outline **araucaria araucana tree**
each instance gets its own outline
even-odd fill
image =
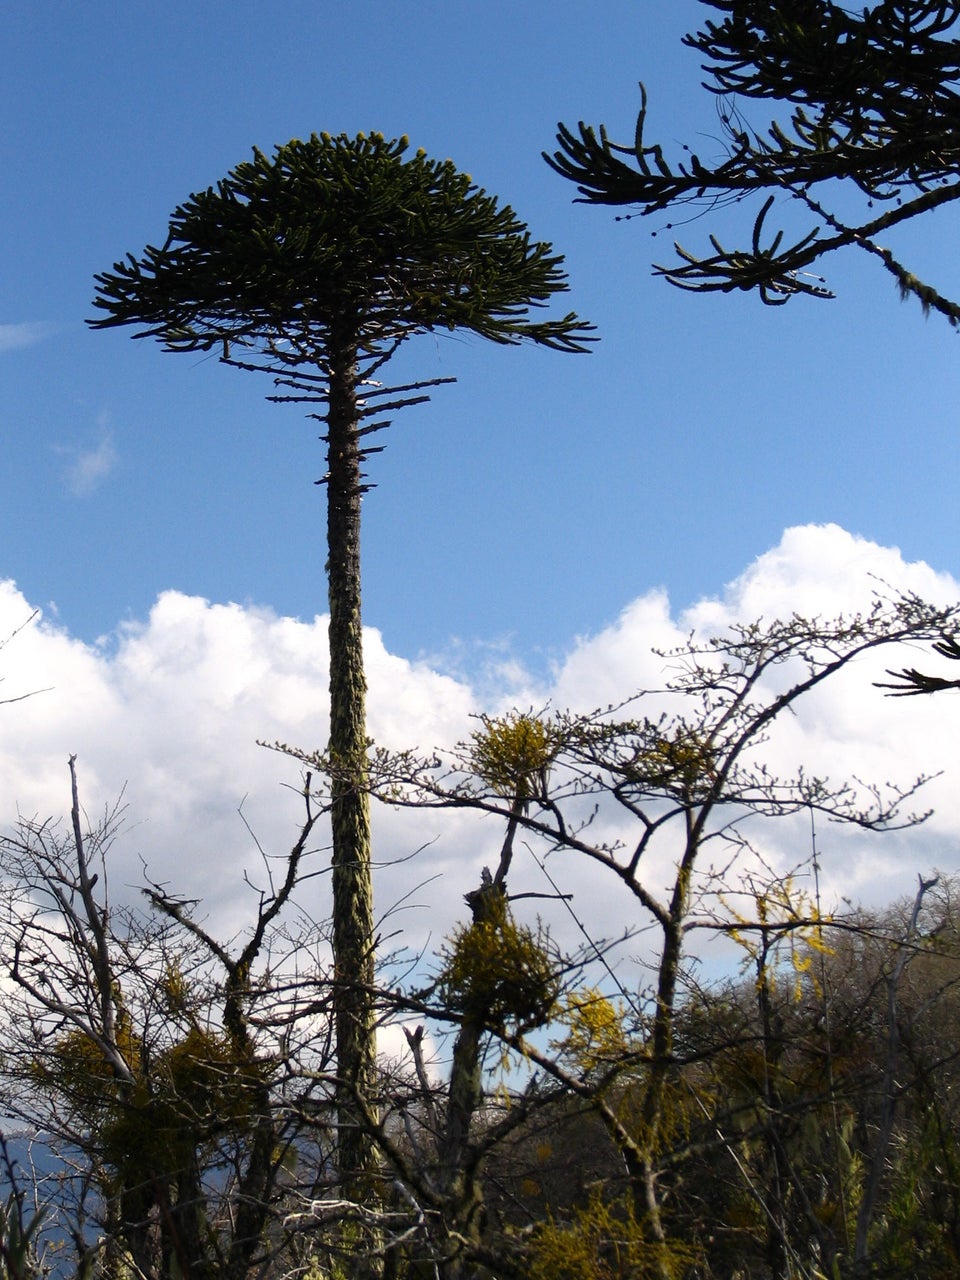
[[[426,382],[386,390],[370,380],[403,342],[417,333],[465,330],[501,344],[535,343],[561,351],[584,352],[592,327],[573,314],[537,319],[534,312],[568,287],[560,258],[547,243],[533,241],[524,223],[449,162],[430,161],[422,150],[407,158],[407,138],[389,141],[375,133],[353,137],[323,134],[277,146],[272,157],[260,152],[173,211],[166,241],[98,276],[96,329],[130,324],[174,353],[220,348],[227,363],[271,373],[286,392],[274,398],[319,402],[327,447],[330,727],[328,755],[332,789],[333,897],[341,1172],[355,1186],[375,1157],[355,1109],[374,1107],[375,1043],[372,1000],[374,951],[364,674],[361,631],[360,515],[369,435],[388,424],[374,416],[423,400]]]
[[[755,198],[759,203],[748,244],[727,248],[711,233],[712,252],[699,256],[676,244],[681,262],[655,269],[673,284],[698,291],[758,290],[764,302],[780,306],[798,293],[825,299],[834,296],[812,268],[833,252],[852,246],[873,254],[896,281],[899,291],[960,325],[960,305],[917,277],[881,240],[890,229],[960,199],[960,40],[955,38],[960,3],[937,0],[888,0],[855,8],[823,0],[702,0],[723,17],[684,37],[684,43],[702,56],[705,85],[715,96],[725,145],[719,159],[702,160],[688,145],[674,162],[645,138],[646,94],[631,143],[612,143],[605,131],[581,122],[576,130],[559,125],[559,151],[545,157],[552,167],[576,184],[585,203],[635,207],[641,216],[682,208],[707,212],[719,205]],[[817,221],[797,233],[766,228],[776,203],[791,204]],[[747,114],[754,103],[784,106],[783,114],[755,127]]]

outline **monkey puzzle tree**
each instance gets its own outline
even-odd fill
[[[288,393],[271,398],[316,402],[321,406],[327,448],[330,729],[328,752],[332,790],[333,881],[341,1172],[350,1183],[373,1162],[372,1146],[356,1122],[356,1108],[373,1106],[375,1051],[372,1001],[374,937],[366,765],[367,745],[361,623],[360,510],[369,435],[389,424],[369,418],[426,399],[423,390],[437,381],[384,389],[370,380],[406,339],[421,332],[465,330],[501,344],[535,343],[561,351],[584,352],[592,327],[571,313],[557,318],[534,318],[534,311],[568,288],[562,261],[549,244],[532,240],[526,225],[447,161],[430,161],[422,150],[407,158],[408,139],[387,141],[377,133],[353,138],[324,134],[278,146],[271,158],[258,150],[215,186],[192,196],[172,213],[167,240],[97,276],[95,328],[137,325],[136,337],[155,337],[170,352],[192,352],[222,347],[223,359],[238,367],[269,372]]]
[[[960,40],[950,37],[960,17],[960,4],[946,0],[886,0],[854,10],[827,0],[702,0],[724,16],[682,41],[705,59],[706,86],[715,96],[726,147],[718,160],[705,162],[687,146],[676,163],[644,138],[646,97],[644,93],[633,142],[613,144],[604,129],[580,123],[576,131],[559,125],[559,150],[544,159],[577,186],[586,203],[636,206],[642,216],[686,206],[703,212],[756,196],[760,203],[748,245],[727,249],[711,234],[712,253],[701,257],[676,244],[681,262],[655,270],[676,286],[699,291],[757,290],[766,304],[781,305],[797,294],[829,299],[833,294],[810,268],[826,256],[849,246],[869,252],[892,274],[901,292],[960,325],[960,305],[916,277],[878,238],[899,225],[960,198]],[[818,225],[786,240],[787,230],[766,231],[767,218],[779,197],[814,216]],[[785,104],[788,114],[756,130],[747,119],[744,103]]]

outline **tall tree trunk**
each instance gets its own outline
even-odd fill
[[[373,1140],[357,1109],[358,1096],[369,1113],[376,1110],[376,1049],[372,993],[374,977],[373,903],[365,702],[366,688],[362,650],[360,536],[362,483],[360,467],[357,342],[350,332],[331,336],[327,424],[328,466],[328,541],[331,794],[335,1037],[339,1083],[337,1097],[339,1168],[345,1194],[358,1199],[369,1193],[368,1176],[377,1164]]]

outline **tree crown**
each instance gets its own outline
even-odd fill
[[[324,133],[278,146],[271,158],[257,149],[214,187],[193,195],[173,212],[166,242],[115,264],[112,272],[98,274],[95,304],[104,314],[88,322],[95,328],[134,324],[142,327],[138,337],[155,336],[170,350],[197,350],[231,342],[306,355],[324,344],[331,333],[354,335],[361,350],[379,351],[418,331],[466,329],[504,345],[529,340],[560,350],[583,351],[593,327],[573,314],[536,321],[529,313],[568,288],[562,260],[548,243],[534,241],[510,206],[501,206],[449,161],[430,160],[422,149],[409,158],[407,137],[388,141],[379,133],[334,136]]]

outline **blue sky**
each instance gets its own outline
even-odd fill
[[[566,255],[573,308],[596,323],[602,340],[591,356],[505,350],[474,340],[423,338],[409,345],[396,374],[458,377],[426,407],[399,415],[373,468],[364,526],[365,616],[394,651],[409,657],[502,644],[535,665],[610,622],[637,594],[664,586],[679,608],[718,591],[793,524],[831,522],[950,572],[960,567],[956,506],[959,337],[905,304],[874,263],[847,256],[829,268],[840,299],[767,309],[755,298],[690,297],[651,277],[650,262],[668,253],[670,231],[572,203],[575,191],[542,163],[558,122],[605,121],[614,135],[631,136],[641,77],[650,95],[649,131],[668,146],[690,139],[709,155],[717,123],[694,57],[679,40],[708,11],[693,0],[613,2],[597,8],[571,3],[285,3],[11,4],[6,8],[0,99],[2,267],[0,271],[0,378],[6,487],[0,513],[0,573],[86,641],[146,615],[161,590],[260,604],[306,620],[324,611],[322,448],[300,410],[267,405],[261,380],[115,333],[88,333],[94,273],[164,237],[168,213],[192,191],[211,184],[250,153],[311,132],[377,129],[456,162]],[[912,230],[901,246],[948,293],[957,274],[947,219]],[[695,222],[676,233],[691,248],[704,244],[707,224]]]
[[[10,0],[0,70],[0,433],[5,471],[0,517],[0,642],[38,608],[43,617],[0,649],[0,700],[39,688],[45,694],[0,707],[0,822],[64,811],[67,753],[79,754],[83,798],[95,814],[125,789],[131,827],[111,855],[115,887],[132,894],[145,865],[237,928],[250,913],[241,873],[261,865],[243,818],[274,853],[288,848],[295,765],[256,746],[257,738],[320,747],[326,738],[326,693],[323,450],[301,409],[266,404],[266,381],[114,332],[89,332],[95,273],[163,238],[171,210],[251,154],[313,131],[379,130],[454,161],[566,255],[572,291],[562,301],[596,324],[602,339],[589,357],[500,348],[454,336],[413,341],[391,369],[396,381],[456,375],[428,406],[401,413],[374,459],[364,513],[364,615],[372,736],[389,747],[447,747],[473,729],[472,713],[522,706],[598,707],[669,678],[661,656],[698,626],[796,613],[831,615],[868,606],[878,578],[943,604],[960,596],[960,524],[956,514],[960,336],[906,303],[872,260],[849,255],[828,266],[838,300],[765,308],[756,297],[691,297],[651,277],[651,262],[669,258],[672,234],[696,250],[716,226],[703,220],[671,230],[573,203],[574,190],[542,163],[558,122],[605,121],[614,136],[631,137],[643,77],[650,96],[649,137],[711,155],[717,148],[714,106],[680,37],[708,12],[695,0],[613,0],[600,8],[566,2],[236,2],[70,5]],[[930,659],[910,651],[853,674],[769,751],[769,762],[844,778],[909,781],[955,756],[955,705],[948,699],[887,701],[871,684],[887,666]],[[377,812],[377,902],[407,902],[404,925],[415,944],[443,937],[489,856],[490,828],[463,817]],[[825,832],[821,844],[826,894],[881,901],[915,890],[916,872],[956,866],[960,794],[949,770],[924,797],[937,813],[921,830],[873,843]],[[947,294],[960,295],[950,215],[899,234],[897,255]],[[601,935],[629,905],[582,866],[568,865],[563,880]],[[767,863],[786,870],[809,855],[807,828],[764,833]],[[536,867],[516,868],[514,886],[544,889]],[[719,228],[729,243],[740,210],[729,210]]]

